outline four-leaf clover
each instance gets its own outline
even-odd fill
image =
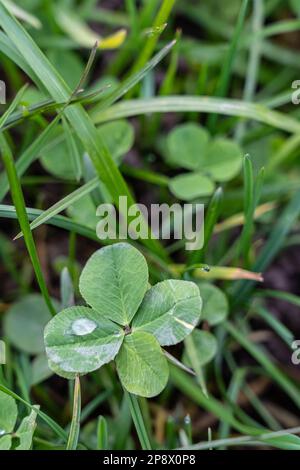
[[[137,249],[126,243],[118,243],[96,251],[87,262],[80,276],[79,289],[88,306],[74,306],[60,312],[46,325],[44,338],[50,368],[59,375],[68,378],[73,378],[78,374],[86,374],[115,359],[118,374],[124,388],[130,392],[141,396],[150,397],[159,394],[167,384],[169,370],[166,358],[160,346],[175,345],[191,333],[200,320],[202,302],[198,286],[192,282],[179,280],[168,280],[160,282],[149,288],[147,263],[144,257]]]

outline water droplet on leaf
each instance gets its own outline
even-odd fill
[[[75,335],[79,336],[83,336],[91,333],[96,329],[97,325],[94,321],[87,318],[79,318],[72,323],[72,330]]]

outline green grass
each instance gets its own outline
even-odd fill
[[[300,387],[296,365],[292,364],[293,345],[300,335],[297,314],[300,302],[297,284],[300,237],[299,109],[291,103],[292,82],[299,78],[299,51],[295,38],[300,29],[299,13],[292,1],[227,0],[225,9],[216,1],[167,0],[146,2],[124,1],[118,10],[107,2],[67,0],[49,2],[28,0],[23,2],[0,1],[0,78],[7,84],[7,105],[0,104],[0,363],[0,399],[13,399],[18,409],[17,429],[23,418],[36,411],[38,419],[29,447],[35,450],[92,450],[239,449],[300,449]],[[150,285],[172,278],[197,283],[203,298],[203,316],[196,329],[208,332],[217,343],[217,353],[204,365],[200,363],[210,346],[198,343],[197,335],[190,336],[179,346],[163,347],[155,378],[160,381],[166,358],[171,371],[167,385],[157,397],[145,398],[129,393],[122,387],[114,361],[73,381],[56,375],[48,368],[42,337],[43,326],[63,308],[83,303],[79,290],[79,278],[86,261],[97,248],[117,242],[113,239],[98,240],[96,208],[100,203],[113,203],[118,211],[119,197],[126,196],[130,203],[186,203],[171,192],[173,178],[190,170],[185,161],[173,163],[168,136],[178,126],[189,123],[207,129],[214,139],[227,138],[241,146],[241,167],[233,178],[213,177],[213,166],[192,169],[213,180],[213,189],[194,201],[205,205],[204,244],[198,251],[186,252],[184,239],[165,241],[149,237],[152,229],[144,217],[140,223],[149,236],[128,241],[147,258]],[[110,51],[82,46],[87,34],[82,27],[80,37],[70,28],[78,21],[106,37],[125,27],[126,40]],[[15,309],[19,312],[33,293],[39,301],[38,313],[25,307],[14,324]],[[98,132],[121,119],[131,124],[128,135],[122,130]],[[21,337],[42,340],[38,350],[24,351]],[[61,23],[61,12],[72,11],[75,23]],[[214,156],[196,147],[194,159]],[[125,280],[136,273],[136,266],[131,265]],[[134,350],[136,365],[142,369],[138,350]],[[186,140],[186,148],[193,152],[192,142]],[[157,308],[166,302],[165,293]],[[130,377],[137,371],[128,369]]]

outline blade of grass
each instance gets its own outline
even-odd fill
[[[188,96],[177,96],[159,97],[144,99],[130,100],[116,104],[105,110],[98,111],[97,106],[92,114],[95,125],[117,119],[142,115],[149,113],[189,112],[210,113],[217,113],[223,115],[242,117],[263,123],[275,128],[280,129],[293,134],[300,132],[300,125],[297,120],[281,112],[271,110],[261,104],[249,103],[233,99],[226,99],[206,97]]]
[[[92,240],[100,242],[96,235],[95,230],[89,228],[82,224],[78,223],[67,217],[63,216],[55,216],[46,222],[49,224],[66,230],[72,232],[72,231],[76,233]],[[0,217],[3,217],[13,219],[17,219],[18,217],[14,206],[0,204]],[[35,220],[38,216],[42,216],[43,212],[42,210],[27,207],[26,212],[29,220]]]
[[[0,119],[0,129],[1,131],[6,122],[15,109],[19,104],[24,93],[27,87],[27,85],[24,85],[19,91],[15,97],[13,101],[6,111],[3,113]]]
[[[253,167],[252,162],[248,155],[245,155],[243,163],[244,187],[244,205],[245,223],[239,240],[237,258],[241,252],[243,254],[245,265],[249,268],[250,264],[249,259],[249,254],[251,242],[252,235],[254,226],[254,213],[255,209],[254,196],[254,180]]]
[[[175,0],[163,0],[163,1],[151,28],[153,30],[153,34],[149,34],[144,46],[141,51],[133,65],[131,70],[130,75],[136,73],[139,69],[143,67],[149,59],[154,51],[159,38],[159,33],[161,27],[167,22],[175,2]]]
[[[80,425],[81,403],[81,399],[80,380],[79,376],[76,376],[74,384],[73,410],[72,419],[68,439],[67,443],[66,450],[76,450],[77,448],[80,430]]]
[[[260,297],[269,297],[279,299],[284,301],[289,302],[292,304],[300,307],[300,297],[295,295],[288,292],[280,291],[276,290],[264,289],[265,290],[257,291],[253,295]]]
[[[189,335],[184,341],[186,353],[187,353],[189,360],[196,374],[197,380],[199,384],[204,395],[204,396],[208,397],[209,396],[205,379],[203,372],[203,368],[199,365],[198,357],[197,348],[193,339],[192,335]]]
[[[243,0],[240,9],[234,32],[229,48],[228,53],[224,60],[217,86],[215,93],[215,96],[223,98],[222,97],[226,96],[228,91],[230,80],[232,73],[233,64],[237,53],[240,39],[243,29],[246,17],[248,6],[249,0]],[[211,114],[208,119],[208,127],[213,134],[216,128],[217,120],[217,114]]]
[[[64,131],[67,146],[68,150],[68,156],[70,161],[71,161],[76,180],[79,181],[81,177],[82,174],[81,159],[78,148],[73,135],[70,129],[70,127],[67,120],[66,120],[63,115],[62,119],[62,123]]]
[[[194,251],[190,257],[189,261],[189,265],[192,265],[203,262],[203,254],[212,235],[218,218],[220,213],[223,197],[223,191],[221,187],[216,190],[211,199],[208,207],[204,223],[204,242],[203,246],[200,250]]]
[[[126,443],[130,434],[130,431],[132,423],[132,419],[128,401],[128,396],[124,393],[117,419],[117,423],[115,437],[113,445],[113,450],[122,450],[126,447]]]
[[[108,434],[107,423],[106,419],[102,416],[98,416],[97,427],[97,450],[107,450],[108,448]]]
[[[23,233],[26,246],[34,269],[38,284],[47,306],[52,315],[57,314],[52,304],[50,297],[42,272],[33,236],[30,227],[26,211],[26,207],[23,194],[14,163],[13,157],[9,146],[3,134],[0,133],[0,149],[5,169],[6,170],[10,186],[12,199],[15,206],[20,226]]]
[[[256,261],[253,266],[253,270],[263,272],[270,264],[282,247],[287,236],[291,228],[299,216],[300,210],[300,191],[297,191],[292,198],[273,228],[269,238],[260,252]],[[245,300],[253,288],[255,284],[251,283],[245,283],[242,281],[237,283],[232,290],[233,304],[235,306],[240,302]]]
[[[233,375],[229,385],[227,395],[229,402],[237,403],[236,402],[241,389],[243,386],[245,378],[245,369],[238,368]],[[229,423],[223,422],[221,422],[220,425],[218,434],[220,438],[220,439],[224,439],[229,435],[230,431],[230,427]]]
[[[252,43],[250,47],[249,55],[246,78],[245,82],[244,89],[243,97],[245,101],[250,102],[253,100],[255,93],[259,72],[259,68],[261,52],[261,42],[260,37],[257,37],[257,34],[261,32],[263,26],[264,16],[264,7],[263,3],[259,0],[253,0],[252,27],[252,35],[253,33]],[[245,133],[246,127],[245,122],[240,122],[236,129],[235,136],[238,141],[241,141]]]
[[[300,428],[297,427],[284,430],[272,432],[264,433],[253,440],[253,436],[241,436],[232,438],[222,439],[196,444],[179,449],[182,450],[203,450],[214,449],[226,446],[238,446],[249,445],[253,446],[261,444],[263,445],[267,445],[271,447],[279,448],[287,450],[300,450],[300,438],[294,434],[300,433]]]
[[[34,16],[10,0],[2,0],[2,1],[6,6],[12,14],[14,14],[17,18],[26,22],[30,25],[37,29],[41,29],[42,25],[39,19],[35,16]]]
[[[263,350],[253,343],[230,322],[226,321],[223,325],[233,338],[247,350],[249,354],[253,356],[269,375],[279,386],[292,400],[300,409],[300,395],[299,390],[290,379],[287,378],[271,361],[267,356]]]
[[[290,350],[291,346],[295,338],[293,333],[281,322],[273,315],[267,310],[263,307],[257,306],[255,309],[255,311],[259,317],[263,319],[277,334],[287,345]]]

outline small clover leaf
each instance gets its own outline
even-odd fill
[[[51,319],[51,315],[42,296],[38,294],[29,294],[13,304],[7,312],[4,318],[4,334],[15,347],[23,352],[32,355],[38,354],[44,352],[43,332],[46,324]],[[54,305],[57,310],[59,309],[59,304],[53,300]]]
[[[78,374],[86,374],[115,359],[118,373],[123,386],[130,392],[147,397],[154,396],[161,392],[167,383],[169,371],[167,361],[160,346],[176,344],[189,335],[200,320],[202,303],[198,286],[192,282],[177,280],[169,280],[161,282],[148,290],[148,268],[146,260],[138,250],[126,243],[119,243],[101,249],[94,253],[87,262],[81,274],[79,284],[81,294],[88,304],[88,307],[68,307],[58,314],[46,325],[44,337],[49,366],[57,374],[69,379],[74,378]]]
[[[184,200],[191,200],[212,194],[215,186],[215,182],[227,182],[238,174],[242,165],[242,148],[232,140],[224,138],[219,138],[211,139],[206,129],[194,123],[180,125],[171,131],[167,137],[166,142],[166,160],[170,165],[179,167],[193,171],[189,173],[180,174],[170,179],[169,188],[172,193],[178,198]]]
[[[217,352],[217,341],[215,337],[212,333],[205,331],[195,329],[189,338],[190,339],[189,343],[186,347],[183,357],[183,362],[187,365],[193,367],[195,361],[198,367],[202,367],[210,362],[215,356]]]
[[[171,179],[169,184],[169,188],[174,195],[178,198],[183,200],[190,201],[200,197],[208,196],[212,194],[215,188],[213,181],[208,177],[198,172],[194,172],[192,173],[187,173],[181,174]]]
[[[199,285],[203,302],[202,319],[207,321],[211,326],[215,326],[225,320],[228,314],[229,306],[227,298],[223,291],[214,285],[209,283],[203,282],[204,283],[199,283]]]
[[[104,124],[97,129],[97,130],[115,161],[118,165],[121,163],[122,159],[131,148],[134,141],[134,131],[132,126],[127,120],[120,120]],[[58,143],[44,148],[41,158],[41,162],[44,168],[50,173],[61,178],[68,180],[76,180],[76,172],[72,163],[72,159],[68,158],[68,148],[67,141],[61,141],[62,129],[58,126],[56,133],[58,139]],[[75,140],[78,147],[78,151],[82,154],[83,150],[79,141]]]
[[[187,123],[189,124],[178,125],[173,131],[169,133],[167,138],[168,154],[167,161],[171,164],[190,170],[197,170],[204,158],[209,140],[209,134],[204,128],[193,123]]]
[[[17,430],[14,431],[18,416],[18,410],[16,402],[14,398],[1,391],[0,392],[0,450],[10,450],[13,444],[13,438],[18,438],[19,442],[15,449],[16,450],[30,450],[33,436],[36,425],[36,421],[38,406],[34,406],[30,414],[22,420]]]
[[[148,290],[138,311],[133,320],[133,329],[147,331],[155,336],[162,346],[174,345],[182,341],[194,328],[198,324],[201,313],[202,302],[198,288],[193,282],[177,280],[167,280],[159,283]]]

